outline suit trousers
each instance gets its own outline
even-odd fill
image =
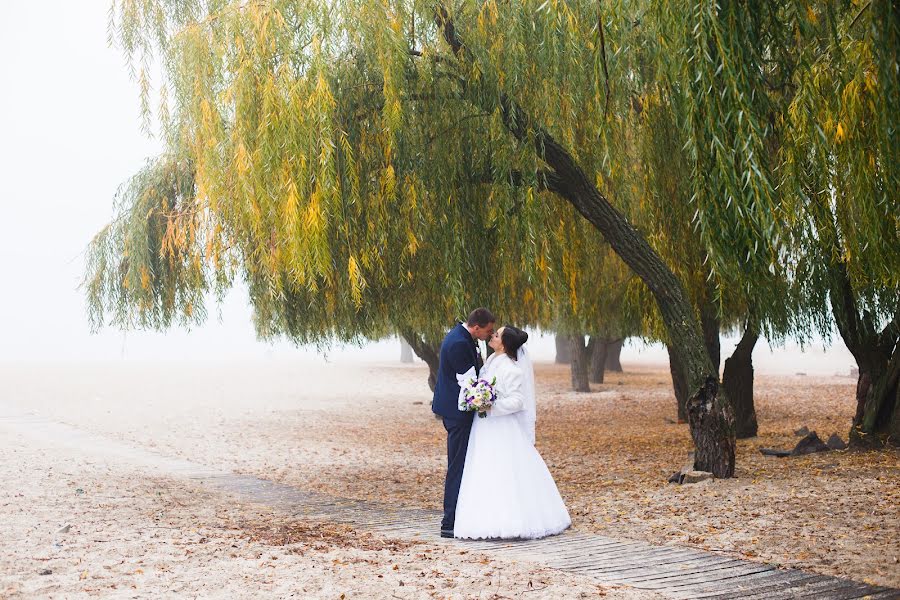
[[[455,522],[455,513],[466,457],[467,448],[472,425],[472,419],[450,419],[444,418],[443,423],[448,435],[447,440],[447,452],[448,464],[444,492],[442,530],[452,530]]]

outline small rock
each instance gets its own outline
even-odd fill
[[[687,452],[688,459],[682,468],[669,477],[668,482],[680,484],[683,483],[684,475],[687,473],[694,471],[694,451]]]
[[[66,524],[57,531],[57,533],[62,534],[68,533],[71,529],[71,525],[70,524]]]
[[[817,436],[816,432],[811,432],[799,442],[791,453],[792,456],[796,456],[819,452],[828,451],[832,450]]]
[[[803,377],[807,375],[805,372],[798,372],[797,371],[796,376],[799,376]]]
[[[768,448],[759,448],[759,451],[764,455],[769,456],[784,457],[791,456],[791,451]]]
[[[685,484],[698,483],[702,481],[711,480],[713,477],[712,473],[703,471],[688,471],[683,475],[682,483]]]
[[[421,401],[415,401],[411,404],[416,405],[423,405],[423,402]]]
[[[804,426],[799,429],[794,431],[794,434],[797,436],[803,437],[807,436],[810,432],[810,431],[807,426]]]
[[[843,450],[847,448],[847,444],[834,432],[829,438],[826,443],[827,446],[833,450]]]
[[[44,569],[39,572],[39,575],[44,576],[53,574],[51,569]]]

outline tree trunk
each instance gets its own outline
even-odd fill
[[[758,427],[754,404],[753,388],[754,380],[754,372],[752,362],[752,353],[759,336],[753,325],[748,325],[732,356],[725,361],[722,384],[725,389],[734,411],[736,437],[740,439],[754,437],[758,434]]]
[[[411,347],[405,340],[401,338],[400,342],[401,346],[401,355],[400,359],[401,363],[408,364],[413,363],[414,359],[413,356],[413,352]]]
[[[410,331],[402,331],[401,336],[412,349],[415,354],[427,364],[429,368],[428,384],[432,392],[435,388],[437,375],[439,364],[439,359],[440,345],[428,342],[418,335]]]
[[[571,341],[569,337],[558,334],[555,337],[556,352],[555,363],[558,364],[570,364],[572,359],[571,345]]]
[[[849,437],[851,447],[880,448],[885,442],[900,446],[900,345],[900,307],[892,321],[880,332],[876,328],[874,319],[868,311],[860,311],[845,266],[841,263],[831,264],[831,279],[830,300],[837,327],[846,345],[856,360],[859,372],[856,394],[856,409]]]
[[[673,350],[671,345],[667,345],[667,349],[669,357],[670,370],[673,383],[673,389],[676,401],[677,419],[679,423],[687,423],[688,420],[687,415],[688,385],[684,377],[684,370],[680,363],[677,355]]]
[[[720,333],[720,321],[716,305],[710,301],[705,301],[700,306],[701,326],[704,339],[704,343],[716,373],[719,373],[721,362]],[[729,395],[729,399],[733,403],[735,402]]]
[[[607,350],[605,368],[607,371],[614,372],[624,372],[620,361],[620,357],[624,342],[625,339],[619,338],[608,343]]]
[[[572,359],[571,366],[571,379],[573,392],[590,392],[589,381],[589,370],[592,350],[595,343],[592,339],[586,346],[584,335],[574,335],[570,336],[570,343]]]
[[[552,179],[551,185],[600,231],[613,249],[645,283],[654,295],[670,341],[688,389],[694,391],[693,396],[703,400],[689,421],[695,448],[695,468],[713,473],[718,478],[732,477],[734,473],[735,443],[732,412],[725,393],[718,385],[718,372],[713,366],[697,319],[681,283],[636,229],[610,205],[568,153],[548,133],[531,131],[543,157],[555,170],[547,179]],[[514,113],[519,120],[519,108],[507,104],[501,112]],[[528,139],[523,130],[521,140]]]
[[[591,356],[590,382],[595,383],[604,383],[604,378],[608,357],[608,350],[610,346],[610,341],[606,338],[591,336],[592,343],[596,338],[596,344],[593,349]]]
[[[691,420],[691,433],[696,448],[695,466],[720,478],[731,477],[734,472],[735,446],[731,409],[724,393],[720,393],[717,383],[718,377],[705,346],[700,326],[682,284],[643,236],[599,191],[592,176],[585,171],[568,150],[526,112],[490,76],[468,80],[461,74],[457,81],[470,101],[491,114],[498,110],[503,124],[512,136],[522,143],[531,144],[549,169],[541,173],[542,184],[565,199],[600,232],[616,253],[642,280],[654,295],[672,347],[677,356],[690,390],[695,390],[694,397],[702,397],[703,401],[697,407]],[[477,65],[478,59],[465,46],[445,6],[439,1],[435,5],[435,23],[456,58],[462,62]]]
[[[856,447],[877,448],[887,443],[900,446],[900,365],[900,351],[896,347],[890,353],[876,342],[870,339],[864,344],[860,344],[853,353],[857,358],[859,373],[856,394],[857,407],[850,436],[850,444]]]

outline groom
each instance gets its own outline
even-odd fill
[[[482,362],[476,340],[487,340],[493,335],[496,318],[487,308],[478,308],[471,313],[465,323],[461,322],[448,332],[441,345],[438,371],[432,405],[433,412],[442,417],[447,436],[448,465],[444,491],[443,514],[440,537],[452,538],[455,519],[455,513],[474,413],[458,411],[458,399],[460,388],[456,375],[465,373],[473,367],[479,372]]]

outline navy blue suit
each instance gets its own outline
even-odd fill
[[[448,434],[447,445],[448,466],[445,484],[443,508],[444,512],[441,528],[445,530],[452,530],[454,526],[456,506],[474,413],[459,411],[458,400],[460,388],[455,375],[465,373],[474,366],[477,373],[482,365],[476,342],[464,325],[461,323],[448,332],[442,343],[440,350],[438,371],[432,404],[432,411],[442,417],[444,426]]]

